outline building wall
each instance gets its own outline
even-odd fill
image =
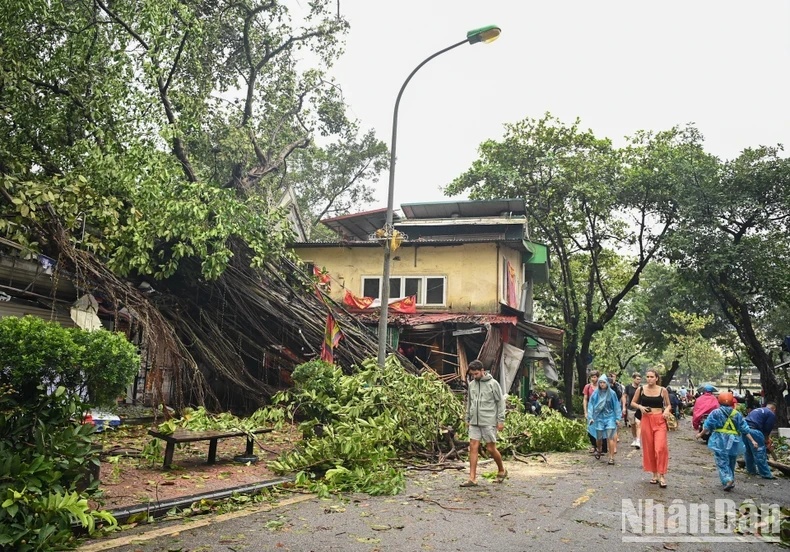
[[[12,302],[0,301],[0,318],[10,316],[23,317],[27,315],[35,316],[43,319],[47,321],[56,322],[62,326],[67,327],[76,327],[68,313],[62,310],[55,310]]]
[[[743,390],[748,390],[759,393],[761,389],[760,376],[759,372],[755,366],[744,366],[741,381]],[[714,383],[721,391],[730,388],[734,390],[738,390],[738,376],[739,368],[736,366],[726,366],[722,376],[719,381],[714,381]]]
[[[499,300],[505,301],[503,279],[503,258],[507,258],[516,270],[517,294],[519,294],[524,277],[520,251],[492,243],[475,244],[460,244],[456,246],[402,246],[394,252],[391,268],[391,276],[429,275],[446,277],[447,293],[447,305],[440,307],[420,307],[420,311],[499,312]],[[314,263],[317,267],[326,269],[331,277],[331,298],[341,302],[345,289],[358,296],[362,296],[362,278],[366,276],[381,277],[384,251],[381,247],[347,247],[338,243],[338,247],[315,247],[299,246],[295,251],[303,261]]]

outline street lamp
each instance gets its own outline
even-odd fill
[[[382,235],[384,239],[384,252],[383,275],[381,286],[381,307],[378,334],[378,364],[383,367],[386,357],[386,341],[388,322],[388,306],[390,295],[390,263],[392,247],[393,227],[393,212],[396,154],[398,111],[401,98],[407,85],[418,70],[431,60],[438,56],[463,44],[489,43],[497,39],[502,31],[499,27],[492,25],[468,31],[465,39],[433,54],[420,63],[408,76],[401,87],[396,100],[393,114],[392,133],[386,220]]]

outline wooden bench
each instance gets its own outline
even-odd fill
[[[217,443],[219,439],[244,436],[247,438],[245,455],[249,456],[253,455],[254,440],[250,434],[264,434],[274,430],[271,428],[261,428],[249,432],[241,431],[218,431],[214,430],[202,431],[196,431],[181,429],[177,430],[170,434],[161,433],[153,430],[149,430],[148,434],[156,438],[161,439],[167,443],[164,460],[163,468],[168,469],[172,463],[175,445],[181,443],[186,443],[202,441],[209,441],[208,459],[207,464],[216,464]]]

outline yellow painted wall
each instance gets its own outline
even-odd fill
[[[419,307],[419,311],[447,311],[493,313],[498,312],[503,289],[502,278],[503,254],[507,257],[516,269],[517,277],[517,292],[519,296],[523,276],[520,251],[490,243],[451,246],[403,246],[394,252],[391,270],[392,277],[415,275],[446,276],[447,286],[447,304],[443,306]],[[355,295],[362,296],[362,276],[381,277],[384,251],[381,247],[349,247],[338,244],[338,247],[315,247],[299,246],[295,251],[302,260],[327,269],[331,277],[331,297],[342,302],[345,287]]]

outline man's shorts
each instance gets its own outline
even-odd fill
[[[635,424],[637,420],[638,421],[640,421],[635,418],[636,412],[636,410],[627,409],[627,420],[628,424]]]
[[[489,426],[469,425],[469,434],[470,440],[475,440],[487,443],[496,443],[496,439],[497,431],[496,426]]]

